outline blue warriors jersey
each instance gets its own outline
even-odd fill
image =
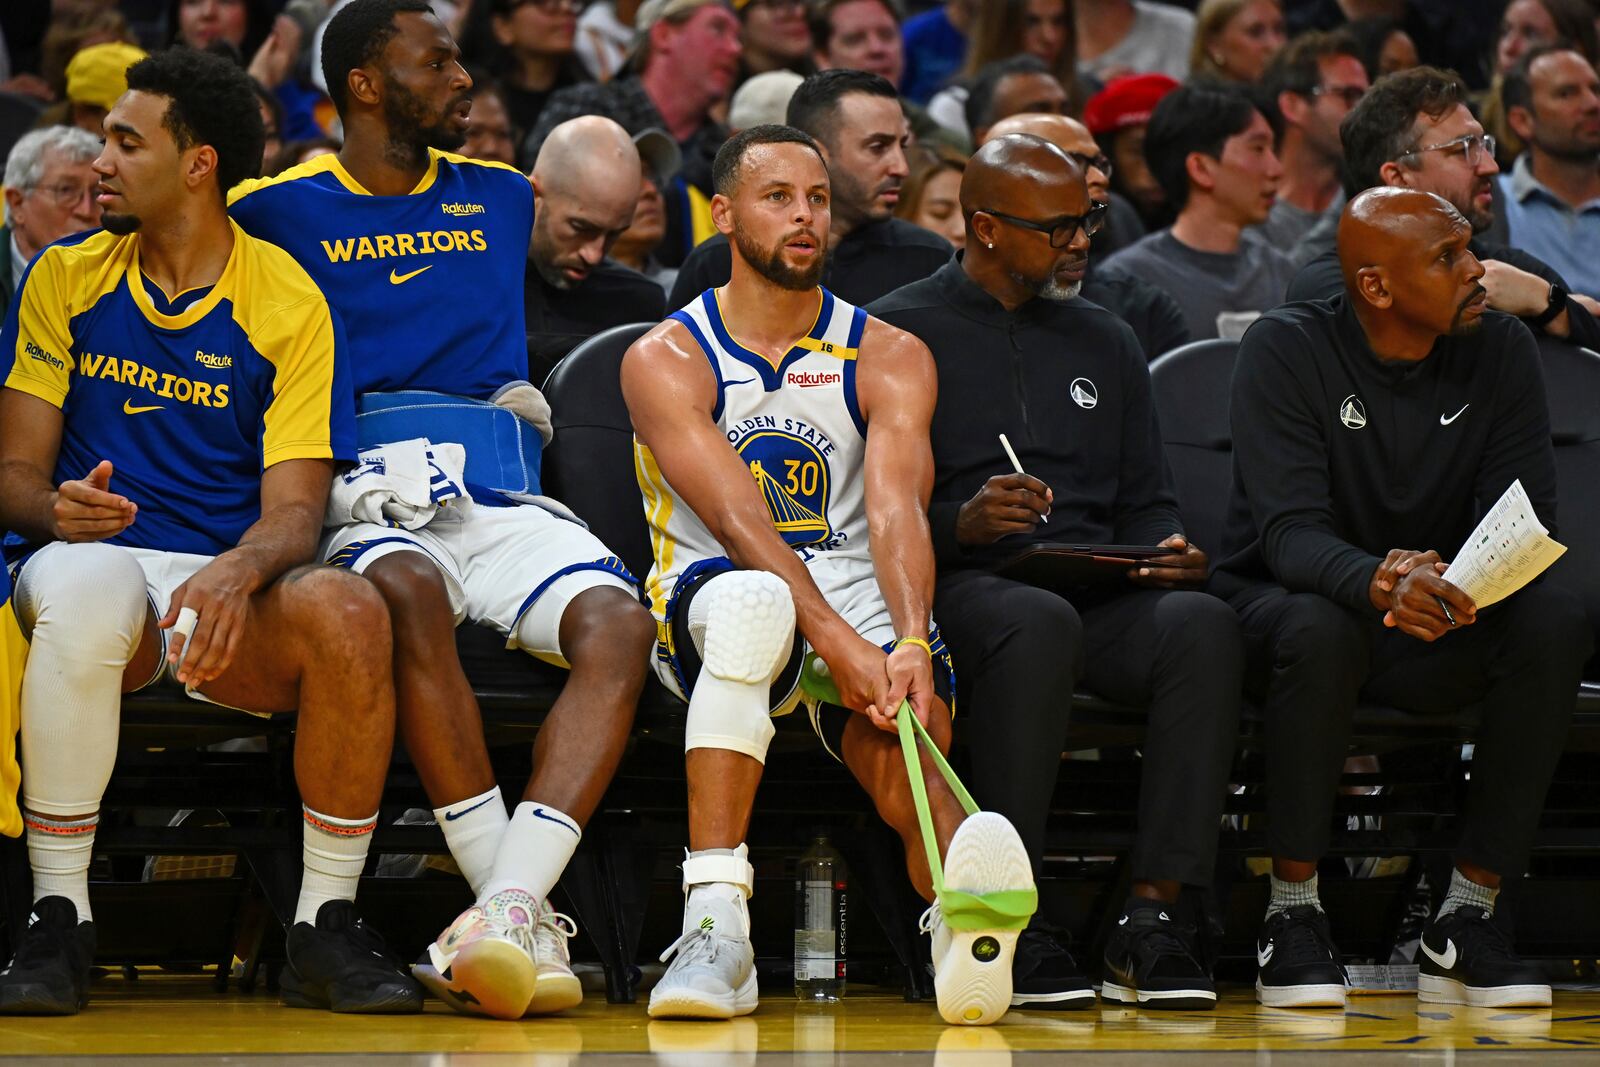
[[[65,417],[54,482],[84,478],[102,459],[113,462],[111,489],[138,505],[137,519],[111,543],[212,556],[233,547],[259,516],[261,471],[292,459],[353,460],[355,451],[354,405],[340,324],[312,280],[280,249],[249,237],[234,225],[234,249],[220,278],[212,288],[169,302],[140,270],[140,239],[97,230],[67,238],[41,251],[24,275],[0,334],[0,350],[11,362],[5,385],[60,407]]]
[[[360,393],[421,389],[486,400],[504,383],[528,377],[523,287],[533,214],[532,188],[527,178],[511,167],[430,150],[430,166],[414,191],[401,197],[368,194],[332,155],[324,155],[274,177],[243,182],[229,193],[231,215],[247,232],[285,248],[316,281],[342,319],[349,336],[355,389]]]

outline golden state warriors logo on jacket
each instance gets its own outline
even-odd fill
[[[671,316],[687,329],[708,360],[719,386],[713,418],[754,479],[776,531],[808,563],[821,558],[869,560],[863,479],[866,429],[856,397],[856,353],[867,319],[866,313],[819,288],[817,316],[809,331],[776,363],[740,344],[728,331],[714,289]],[[679,577],[695,562],[725,556],[725,552],[664,479],[647,447],[636,441],[636,467],[654,542],[656,566],[647,585],[659,618]]]

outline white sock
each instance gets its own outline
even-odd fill
[[[378,813],[364,819],[348,820],[321,814],[303,805],[303,879],[294,921],[315,924],[319,908],[329,900],[354,900],[360,875],[365,864]]]
[[[571,817],[556,809],[530,801],[518,803],[502,838],[495,859],[491,878],[478,895],[480,903],[502,890],[516,888],[526,891],[541,903],[545,901],[569,862],[581,838],[581,831]]]
[[[435,818],[442,830],[451,855],[467,880],[475,896],[479,895],[491,877],[500,843],[510,822],[499,786],[486,792],[433,810]]]
[[[99,815],[95,814],[79,819],[65,819],[29,812],[24,815],[29,860],[33,875],[33,901],[49,896],[60,896],[72,901],[76,908],[79,922],[93,921],[88,892],[88,872]]]

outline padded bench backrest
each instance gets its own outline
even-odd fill
[[[1557,515],[1557,538],[1569,551],[1552,567],[1547,579],[1570,587],[1582,598],[1591,621],[1600,635],[1600,355],[1558,339],[1539,337],[1549,409],[1558,480]],[[1585,676],[1596,677],[1593,668]],[[1590,666],[1600,665],[1600,656]]]
[[[559,362],[542,386],[551,408],[555,437],[544,453],[542,473],[546,492],[573,509],[642,582],[653,562],[641,494],[634,472],[632,427],[620,386],[620,366],[627,349],[655,324],[639,323],[613,327],[586,340]]]
[[[1226,520],[1232,475],[1232,449],[1229,410],[1230,386],[1237,341],[1213,339],[1189,343],[1155,359],[1150,365],[1154,401],[1165,446],[1165,452],[1175,480],[1179,505],[1187,534],[1215,559]]]

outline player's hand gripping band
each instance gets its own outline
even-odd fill
[[[967,815],[977,814],[979,808],[916,716],[908,701],[902,701],[897,713],[899,735],[935,894],[945,923],[954,930],[1022,930],[1038,908],[1037,888],[974,894],[946,888],[918,750],[919,739]],[[807,654],[800,684],[810,698],[838,705],[841,699],[824,662],[813,653]]]

